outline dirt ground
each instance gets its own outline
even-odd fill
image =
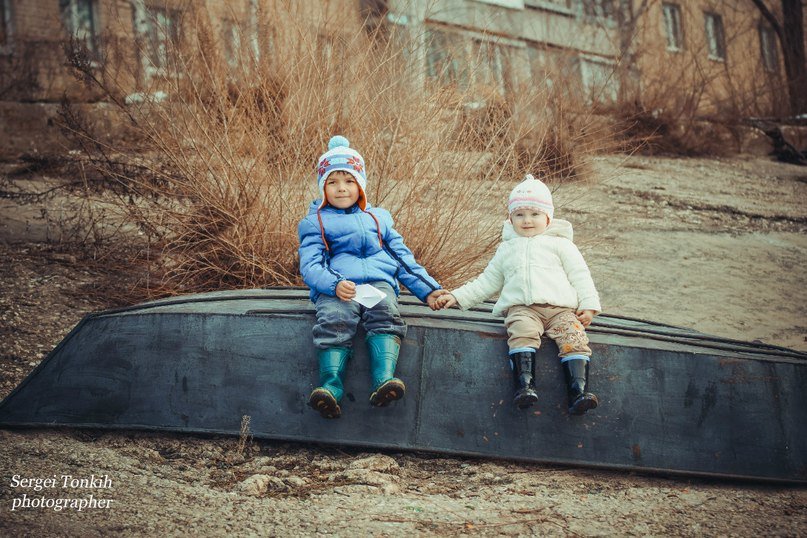
[[[443,535],[648,536],[807,536],[807,489],[729,481],[654,476],[412,453],[381,452],[261,441],[239,446],[238,439],[149,433],[43,429],[0,431],[0,536],[186,535]],[[605,311],[678,325],[725,337],[766,342],[807,351],[807,285],[804,268],[807,256],[807,169],[759,158],[685,159],[608,156],[594,162],[598,179],[593,185],[564,187],[556,192],[556,216],[570,220],[599,289]],[[14,201],[0,197],[0,396],[6,396],[87,312],[112,306],[102,293],[126,282],[128,276],[63,252],[45,240],[58,234],[42,217],[57,214],[59,206],[19,208]],[[112,500],[109,508],[65,509],[39,508],[11,509],[23,492],[13,476],[29,478],[110,476],[112,488],[95,491],[95,498]],[[28,492],[30,497],[86,497],[86,490],[63,488]],[[3,163],[5,173],[17,164]]]

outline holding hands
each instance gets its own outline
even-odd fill
[[[590,324],[595,314],[595,310],[579,310],[576,312],[576,316],[579,322],[583,324],[584,327],[588,327]]]
[[[428,295],[426,300],[429,307],[433,310],[439,310],[443,306],[439,306],[440,302],[446,295],[450,295],[448,291],[444,289],[439,289],[432,292]]]
[[[449,308],[458,304],[456,298],[449,292],[445,291],[435,302],[435,306],[431,309],[436,310]]]

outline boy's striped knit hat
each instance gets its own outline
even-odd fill
[[[526,208],[536,209],[548,215],[550,221],[553,219],[554,207],[551,193],[549,189],[542,181],[538,180],[530,174],[527,174],[522,182],[515,187],[510,194],[508,202],[508,212],[511,213],[517,209]]]
[[[340,135],[336,135],[329,140],[328,151],[320,156],[317,166],[317,174],[319,193],[322,199],[322,207],[326,204],[324,185],[329,175],[334,171],[340,170],[350,173],[356,180],[360,188],[360,193],[358,204],[363,211],[366,207],[366,198],[365,194],[366,184],[366,170],[363,158],[357,151],[351,148],[348,139]]]

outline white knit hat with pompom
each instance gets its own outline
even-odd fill
[[[547,185],[530,174],[527,174],[522,182],[517,185],[511,192],[508,201],[508,212],[511,213],[517,209],[526,208],[534,208],[548,215],[550,222],[553,218],[554,210],[552,195]]]

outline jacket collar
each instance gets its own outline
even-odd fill
[[[563,237],[570,240],[573,240],[573,231],[571,223],[562,219],[552,219],[551,223],[543,233],[534,237],[543,237],[548,236]],[[503,221],[502,234],[502,241],[508,241],[513,239],[522,238],[516,232],[508,218],[508,220]]]
[[[321,200],[315,200],[310,204],[308,213],[309,215],[316,214],[319,209],[321,212],[333,213],[350,214],[362,211],[357,203],[350,207],[345,209],[339,209],[327,204],[320,209]],[[365,211],[370,210],[372,207],[368,202]]]

